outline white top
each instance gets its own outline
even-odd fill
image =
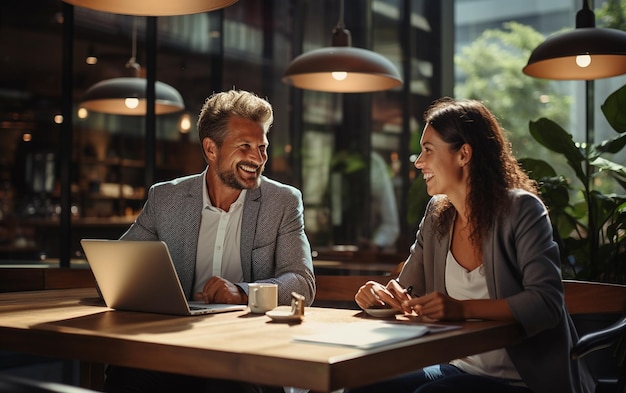
[[[212,205],[208,193],[206,182],[203,191],[203,208],[198,241],[195,270],[194,292],[201,292],[207,280],[214,276],[219,276],[231,282],[235,283],[243,281],[243,274],[241,265],[240,244],[242,213],[246,190],[242,190],[237,200],[232,204],[227,212]]]
[[[487,284],[484,271],[484,264],[471,271],[468,271],[458,263],[450,250],[447,255],[445,274],[446,290],[449,296],[457,300],[480,299],[489,299]],[[455,366],[468,373],[476,375],[485,375],[514,381],[518,384],[522,384],[520,376],[504,348],[495,350],[451,361],[450,364]]]

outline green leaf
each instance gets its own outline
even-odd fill
[[[612,161],[599,157],[592,161],[591,165],[603,171],[609,171],[617,178],[626,179],[626,167],[622,165]]]
[[[601,153],[605,153],[603,152],[614,154],[619,152],[626,144],[626,133],[624,133],[612,139],[603,141],[596,146],[596,150]]]
[[[531,135],[540,143],[544,146],[553,151],[564,155],[569,160],[573,162],[582,162],[585,158],[579,149],[575,144],[571,134],[566,131],[559,125],[550,119],[545,118],[541,118],[536,121],[530,121],[529,126]]]
[[[595,207],[595,227],[590,229],[594,231],[601,231],[607,222],[610,222],[615,213],[616,208],[619,204],[620,196],[616,194],[603,194],[593,190],[589,195]]]
[[[555,170],[545,161],[537,159],[529,158],[523,158],[518,161],[522,167],[529,175],[534,180],[538,181],[542,178],[556,177],[557,175]]]
[[[581,152],[574,142],[571,135],[555,122],[546,118],[541,118],[536,121],[529,121],[529,130],[534,139],[547,148],[553,151],[564,155],[569,165],[575,172],[578,178],[585,184],[587,183],[585,174],[580,163],[585,160],[585,156]]]
[[[569,237],[573,232],[577,225],[577,222],[570,217],[564,214],[553,214],[552,210],[550,210],[550,217],[552,224],[556,227],[559,234],[565,239],[569,238]]]
[[[543,199],[550,208],[552,210],[564,211],[569,205],[569,185],[566,179],[561,176],[557,176],[555,177],[547,177],[539,179],[541,190],[541,195]]]
[[[572,209],[570,211],[570,215],[580,221],[585,220],[587,220],[588,216],[587,202],[584,200],[580,200],[572,205]]]
[[[626,112],[624,109],[626,106],[626,84],[608,96],[601,108],[607,121],[618,133],[622,133],[626,132]]]

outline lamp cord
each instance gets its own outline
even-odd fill
[[[332,33],[332,46],[342,46],[347,47],[351,46],[351,39],[350,32],[345,28],[344,19],[344,1],[340,0],[340,8],[339,19]]]
[[[132,50],[131,57],[126,64],[126,68],[130,68],[134,69],[137,77],[138,77],[141,69],[141,66],[137,63],[136,58],[137,36],[137,16],[133,17],[132,40]]]
[[[340,9],[339,18],[337,23],[337,27],[344,29],[345,28],[344,19],[344,0],[340,0]]]

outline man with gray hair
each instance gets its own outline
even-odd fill
[[[191,300],[202,300],[206,303],[248,304],[248,283],[257,282],[278,284],[278,305],[291,304],[291,291],[302,294],[310,306],[316,293],[310,245],[304,230],[303,205],[301,192],[295,188],[272,180],[262,175],[268,156],[268,132],[273,120],[273,108],[268,102],[247,91],[233,90],[214,94],[205,101],[197,125],[203,155],[208,165],[202,173],[152,185],[141,213],[123,236],[123,240],[161,240],[167,244],[186,296]],[[111,392],[131,391],[135,392],[146,391],[260,392],[267,388],[231,381],[213,380],[134,369],[109,366],[104,390]]]

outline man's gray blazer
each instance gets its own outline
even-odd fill
[[[243,207],[240,252],[244,283],[235,283],[248,293],[248,282],[271,282],[279,285],[279,304],[291,305],[291,291],[304,295],[308,304],[312,303],[315,293],[315,283],[310,246],[304,230],[303,206],[301,192],[293,187],[262,177],[259,187],[247,191]],[[186,296],[191,299],[194,282],[194,274],[203,199],[204,178],[201,173],[153,185],[148,192],[148,197],[141,213],[121,239],[128,240],[162,240],[167,244]]]

